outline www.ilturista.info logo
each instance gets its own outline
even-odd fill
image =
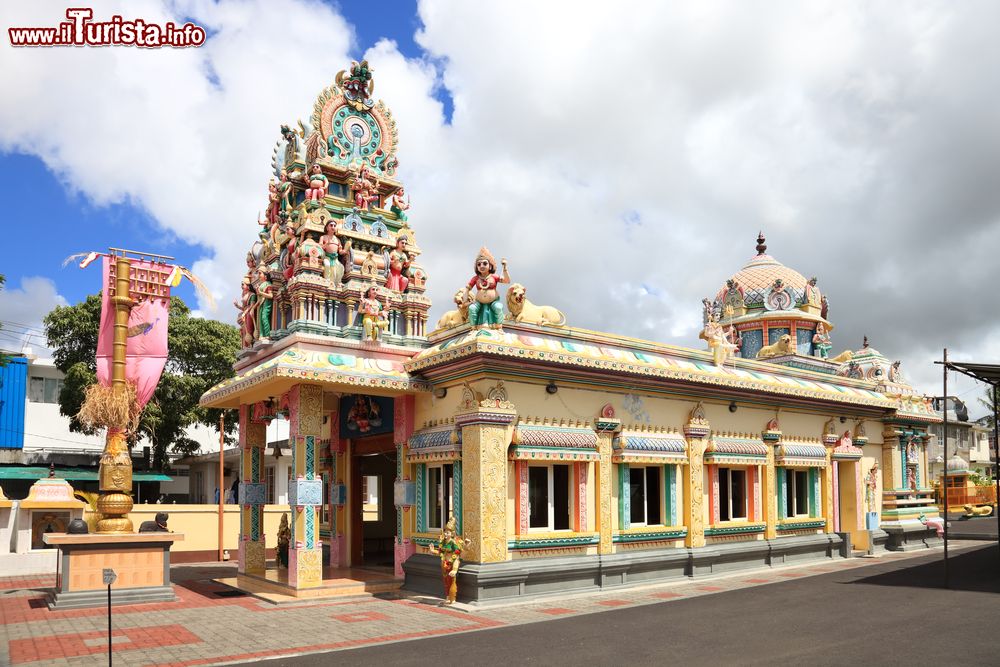
[[[173,47],[180,48],[201,46],[206,41],[206,30],[190,21],[181,26],[171,22],[160,24],[147,22],[141,19],[127,20],[119,15],[113,15],[109,21],[92,21],[93,13],[92,8],[68,8],[64,14],[69,21],[61,22],[55,27],[8,27],[9,40],[14,47],[95,46],[134,46],[148,48]]]

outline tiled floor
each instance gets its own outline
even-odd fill
[[[852,559],[752,570],[709,579],[683,580],[661,585],[550,599],[485,609],[460,604],[439,608],[437,599],[415,596],[393,599],[369,597],[304,602],[277,606],[249,596],[220,597],[227,589],[211,580],[234,572],[216,564],[177,566],[172,571],[178,602],[114,607],[112,647],[117,665],[201,665],[355,647],[512,625],[700,596],[866,566],[872,563],[924,555],[927,551],[884,555],[877,559]],[[54,578],[0,578],[0,665],[104,665],[107,660],[107,616],[104,608],[66,611],[48,611],[43,588],[54,585]]]

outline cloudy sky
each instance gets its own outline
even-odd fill
[[[244,256],[265,203],[270,159],[280,124],[308,117],[316,95],[350,60],[366,57],[375,69],[376,92],[393,110],[400,132],[401,176],[412,199],[411,220],[425,253],[435,321],[470,272],[480,244],[509,259],[513,279],[526,285],[530,299],[565,309],[571,325],[698,347],[701,302],[752,256],[758,229],[766,233],[770,255],[818,281],[830,300],[836,350],[859,347],[864,334],[920,387],[939,394],[940,372],[931,363],[946,345],[954,358],[1000,362],[1000,262],[1000,39],[1000,4],[993,2],[474,2],[447,0],[322,3],[300,1],[192,2],[94,2],[95,19],[117,14],[159,23],[193,21],[209,30],[206,45],[191,49],[83,48],[15,49],[0,38],[0,218],[9,244],[0,268],[8,283],[0,298],[3,345],[18,347],[53,305],[76,302],[99,287],[98,271],[60,267],[71,252],[120,246],[174,255],[211,285],[219,310],[198,303],[202,315],[231,321]],[[57,25],[66,4],[39,2],[0,5],[2,27]],[[957,390],[972,399],[980,391],[963,380]]]

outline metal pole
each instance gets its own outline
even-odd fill
[[[998,393],[1000,393],[1000,385],[995,384],[990,386],[993,394],[992,398],[994,422],[993,420],[994,453],[995,462],[994,474],[996,489],[996,494],[994,506],[994,511],[997,517],[998,527],[998,550],[1000,550],[1000,424],[998,424]]]
[[[942,490],[944,497],[944,532],[944,578],[945,588],[950,588],[950,582],[948,544],[949,544],[948,527],[949,490],[948,483],[948,451],[947,447],[948,435],[948,386],[947,382],[948,364],[948,357],[947,348],[943,349],[943,391],[942,404],[944,416],[943,425],[943,448],[944,470],[942,485]]]
[[[108,592],[108,657],[109,661],[108,663],[109,667],[112,667],[112,636],[111,613],[111,584],[108,584],[107,590]]]
[[[224,516],[223,509],[224,495],[224,413],[221,413],[219,420],[219,448],[218,481],[219,494],[218,503],[218,560],[223,562]]]

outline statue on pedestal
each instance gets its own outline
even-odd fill
[[[283,513],[281,518],[277,535],[277,541],[276,558],[279,567],[287,568],[288,566],[291,532],[289,527],[288,516]]]
[[[824,359],[828,359],[829,351],[832,346],[832,342],[825,325],[821,322],[817,324],[815,333],[812,339],[815,351],[814,356]]]
[[[407,239],[404,235],[397,238],[395,247],[389,254],[389,273],[386,284],[387,288],[401,293],[406,290],[410,282],[409,273],[409,269],[411,262],[410,254],[406,251]]]
[[[473,287],[477,289],[475,297],[469,307],[469,324],[476,328],[491,327],[499,330],[504,317],[503,306],[498,293],[498,285],[502,283],[509,284],[511,280],[508,272],[506,259],[502,259],[502,275],[497,277],[495,259],[488,249],[483,247],[476,258],[475,273],[466,286],[466,292],[470,294]]]
[[[363,338],[374,342],[379,340],[382,332],[388,329],[389,323],[386,317],[386,312],[388,308],[388,297],[386,297],[384,306],[378,299],[377,288],[373,283],[366,291],[364,296],[360,300],[358,306],[358,312],[362,317]]]
[[[459,569],[462,549],[469,544],[469,540],[464,539],[456,535],[456,521],[453,515],[446,524],[437,545],[429,545],[431,553],[440,556],[445,599],[441,605],[450,605],[455,602],[457,595],[457,576]]]
[[[329,221],[326,226],[324,235],[319,240],[325,254],[324,269],[324,277],[336,286],[340,286],[345,270],[342,258],[348,254],[351,246],[350,239],[343,245],[337,235],[337,225],[336,221]]]
[[[306,178],[307,185],[306,194],[306,201],[321,203],[327,194],[329,180],[323,173],[320,165],[317,163],[311,167],[310,172]]]

